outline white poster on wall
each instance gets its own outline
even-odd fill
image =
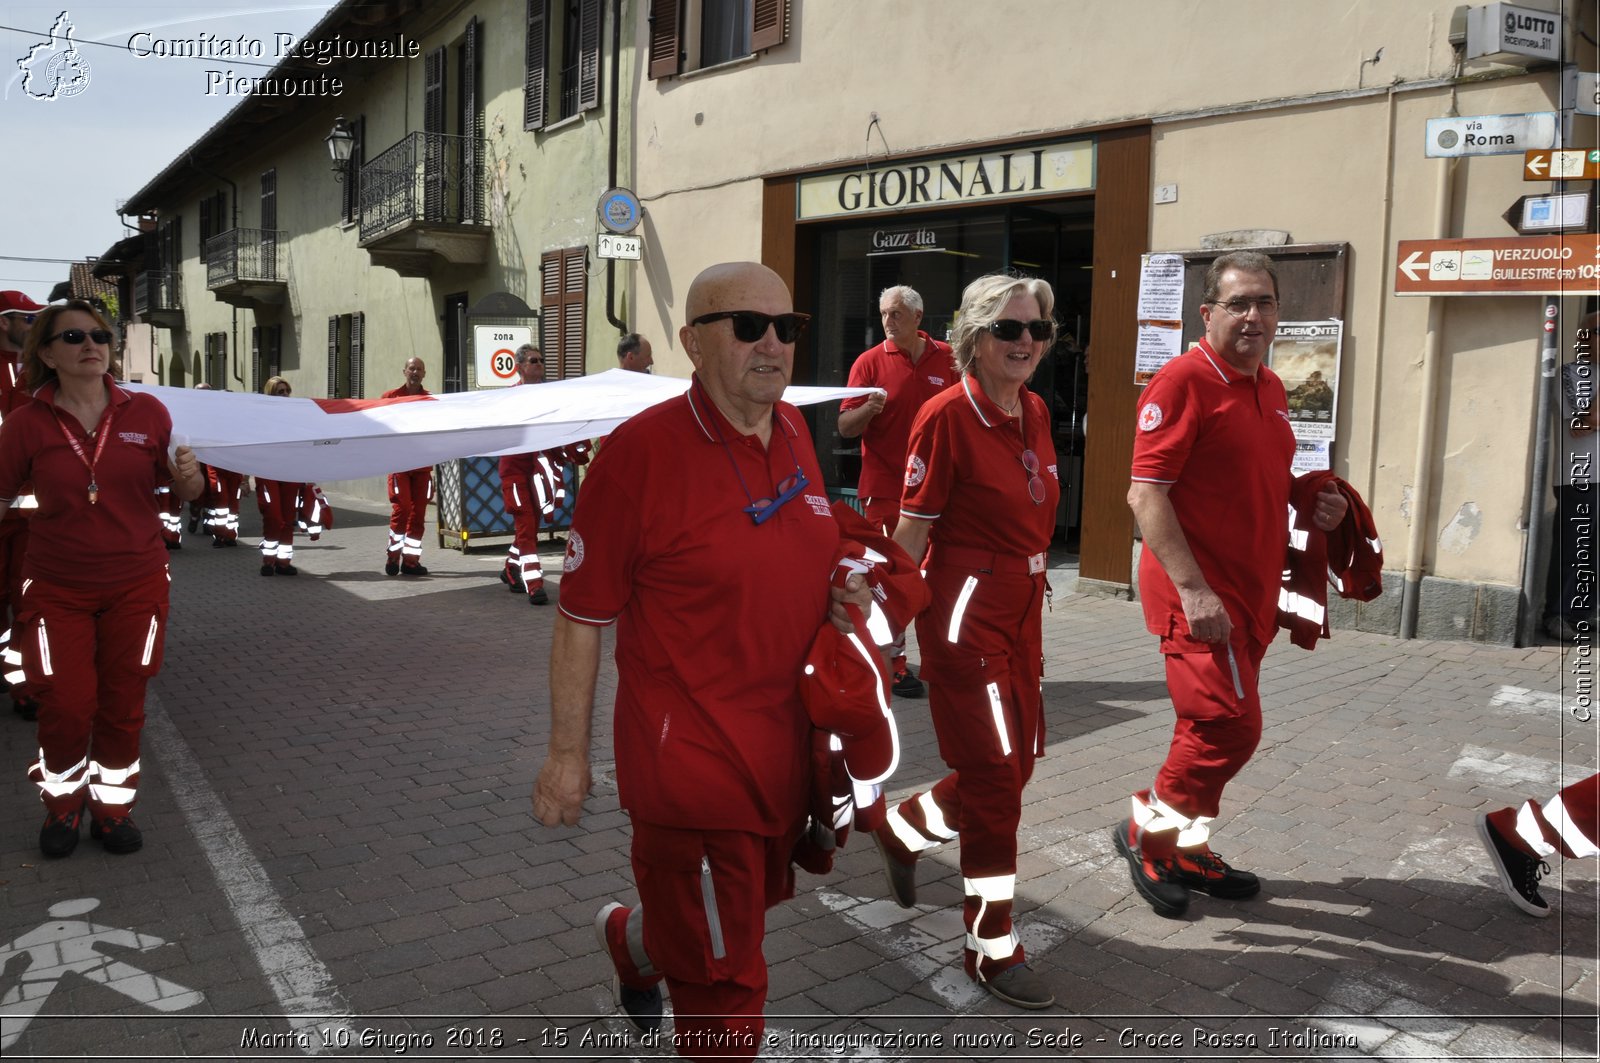
[[[1297,441],[1297,450],[1294,466],[1294,473],[1331,468],[1331,448],[1335,438],[1342,339],[1342,320],[1280,323],[1266,362],[1282,380],[1288,399],[1289,419]]]
[[[1142,255],[1137,315],[1137,333],[1135,363],[1135,383],[1147,384],[1159,369],[1181,353],[1181,325],[1184,282],[1184,259],[1179,253],[1157,253]]]

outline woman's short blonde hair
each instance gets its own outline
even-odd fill
[[[1031,294],[1038,302],[1042,318],[1053,321],[1054,296],[1051,286],[1045,280],[1009,273],[992,273],[977,278],[965,288],[957,318],[951,334],[951,343],[958,367],[965,374],[976,357],[978,339],[1001,314],[1006,304],[1017,294]]]

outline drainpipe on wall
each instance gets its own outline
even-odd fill
[[[608,189],[617,187],[619,164],[618,159],[618,142],[620,119],[620,101],[619,96],[620,76],[621,24],[623,0],[612,0],[612,54],[610,78],[610,97],[608,173]],[[607,259],[606,272],[606,309],[608,321],[623,335],[628,331],[627,325],[617,317],[615,311],[616,259]]]
[[[1432,489],[1432,466],[1435,454],[1435,425],[1442,338],[1442,321],[1445,298],[1433,295],[1429,301],[1427,333],[1422,358],[1422,393],[1419,400],[1415,472],[1400,611],[1400,638],[1415,639],[1420,597],[1420,582],[1424,573],[1425,542]],[[1440,167],[1436,188],[1436,209],[1432,236],[1438,240],[1447,236],[1453,209],[1453,179],[1458,159],[1450,158]],[[1458,117],[1454,87],[1444,117]],[[1456,75],[1461,74],[1458,62]]]

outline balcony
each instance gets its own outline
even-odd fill
[[[133,312],[138,319],[156,327],[171,329],[182,328],[184,317],[180,273],[176,271],[145,271],[136,275],[133,282]]]
[[[361,167],[359,245],[367,250],[374,265],[391,268],[403,276],[426,277],[441,265],[483,265],[491,251],[491,234],[484,202],[484,163],[487,145],[482,139],[415,131]]]
[[[254,309],[283,304],[287,297],[287,275],[282,259],[284,233],[276,230],[234,229],[208,239],[202,248],[207,270],[207,287],[221,300],[235,306]]]

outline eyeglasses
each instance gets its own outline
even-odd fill
[[[753,500],[750,505],[743,507],[743,511],[751,516],[754,524],[759,526],[776,514],[779,509],[809,486],[809,481],[797,463],[795,473],[777,485],[779,493],[776,497]]]
[[[773,328],[780,343],[788,344],[795,342],[810,320],[810,315],[796,312],[777,315],[771,315],[749,310],[736,310],[709,313],[700,316],[689,322],[693,327],[725,319],[731,319],[734,337],[745,344],[759,342],[766,334],[769,326]]]
[[[78,328],[70,328],[46,337],[42,342],[47,345],[60,338],[68,345],[81,345],[87,338],[100,345],[108,345],[113,339],[112,333],[103,329],[95,329],[86,331]]]
[[[1262,317],[1274,316],[1278,311],[1280,305],[1275,297],[1262,297],[1258,299],[1250,299],[1238,298],[1224,302],[1214,301],[1212,305],[1221,307],[1235,318],[1244,318],[1252,308],[1257,309]]]
[[[544,365],[543,360],[539,358],[522,358],[517,360],[517,364],[536,365]]]
[[[1020,338],[1025,329],[1033,341],[1040,342],[1049,340],[1054,332],[1054,321],[1040,319],[1024,322],[1013,319],[1001,319],[992,322],[986,327],[987,331],[997,339],[1006,342],[1012,342]]]
[[[1037,454],[1029,448],[1020,455],[1020,459],[1025,469],[1030,475],[1028,487],[1030,497],[1035,505],[1041,505],[1046,499],[1046,486],[1040,474],[1041,467]]]

